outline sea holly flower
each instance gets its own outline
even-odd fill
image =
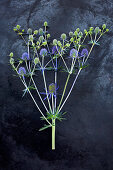
[[[30,59],[28,53],[26,52],[25,51],[22,55],[21,59],[24,60],[29,60]]]
[[[74,58],[78,56],[78,51],[77,50],[73,48],[73,49],[70,50],[70,57]]]
[[[47,22],[44,22],[44,25],[45,27],[49,25],[48,24]]]
[[[27,34],[32,34],[32,29],[30,27],[27,31]]]
[[[57,41],[55,38],[53,41],[53,45],[55,45],[56,46],[58,42]]]
[[[34,60],[34,63],[35,65],[39,63],[39,58],[37,56]]]
[[[48,34],[46,27],[48,26],[47,22],[44,22],[44,29],[41,28],[37,30],[32,31],[32,29],[28,28],[28,35],[27,33],[28,38],[20,36],[25,42],[29,51],[28,53],[24,52],[21,57],[20,60],[15,62],[13,57],[13,53],[10,53],[10,63],[13,69],[17,74],[26,88],[23,91],[23,97],[28,91],[35,104],[42,116],[42,120],[46,121],[47,125],[40,129],[41,131],[50,127],[52,128],[52,150],[56,149],[55,148],[55,127],[56,127],[55,123],[56,119],[61,120],[63,119],[62,116],[63,115],[62,110],[63,107],[66,103],[74,87],[78,77],[82,69],[88,67],[87,63],[86,63],[93,49],[94,45],[99,45],[100,37],[110,30],[104,24],[101,29],[98,27],[95,28],[91,27],[87,30],[85,29],[83,34],[79,28],[69,32],[69,37],[63,33],[59,39],[47,40],[50,38],[50,34]],[[68,73],[66,81],[62,92],[60,101],[57,101],[57,91],[59,87],[57,87],[58,79],[58,74],[57,70],[60,69]],[[45,88],[45,91],[40,93],[38,87],[35,83],[34,76],[39,76],[39,74],[35,74],[36,69],[40,71],[42,75]],[[32,93],[33,88],[35,90],[39,97],[46,111],[47,115],[44,114],[44,109],[40,108],[38,103],[34,97]],[[47,82],[48,78],[45,76],[50,76],[44,72],[48,71],[46,70],[53,71],[52,77],[54,78],[52,83],[47,86]],[[88,44],[91,44],[91,48],[89,48],[89,52],[85,47],[87,42],[86,36],[89,34],[90,41]],[[13,29],[18,34],[22,35],[24,31],[21,31],[19,25]],[[69,89],[68,89],[68,85],[70,81],[71,74],[74,74],[74,80],[72,84]],[[66,61],[66,55],[69,55],[69,58],[71,58],[71,62]],[[21,63],[26,64],[26,68],[21,66]],[[24,76],[27,76],[27,81],[24,80]],[[64,64],[67,70],[63,69]],[[47,99],[46,106],[44,101]],[[69,90],[68,93],[66,94],[67,89]],[[100,34],[99,38],[97,34]],[[44,100],[42,98],[44,94]],[[83,38],[83,41],[80,39]],[[28,54],[31,52],[31,55]],[[27,60],[29,61],[27,64]],[[33,83],[33,85],[30,84]]]
[[[39,31],[39,35],[43,35],[44,32],[42,28],[40,28]]]
[[[40,55],[43,56],[47,56],[47,50],[44,48],[43,47],[40,51]]]
[[[53,83],[51,83],[48,88],[47,92],[49,99],[53,96],[52,95],[56,98],[56,94],[55,94],[59,87],[56,88],[56,85]],[[47,94],[44,92],[39,93],[45,95]],[[46,100],[48,98],[46,97],[42,100]]]
[[[81,53],[81,57],[86,56],[88,56],[88,51],[85,47],[85,49],[83,49]]]
[[[24,78],[24,76],[26,73],[26,69],[24,67],[20,67],[18,71],[18,74]]]
[[[62,34],[61,35],[61,39],[65,40],[66,38],[66,34],[64,33]]]
[[[73,36],[73,32],[71,30],[69,33],[70,38],[71,37]]]
[[[55,45],[54,47],[53,45],[52,50],[52,54],[58,53],[58,50]]]

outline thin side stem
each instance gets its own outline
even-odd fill
[[[70,90],[67,96],[59,110],[59,112],[60,112],[66,102],[70,95],[72,91],[78,77],[82,69],[83,68],[80,68],[75,78]],[[88,58],[94,46],[94,44],[93,44],[86,59],[89,59]],[[88,60],[84,61],[86,62]]]
[[[49,112],[41,96],[36,85],[34,80],[32,76],[31,77],[32,81],[37,92],[37,94],[38,94],[41,101],[45,108],[47,112]]]
[[[57,109],[57,114],[59,111],[59,109],[63,100],[64,96],[67,86],[69,79],[71,74],[69,73],[65,84],[63,92],[59,105]]]
[[[59,109],[59,113],[60,112],[66,102],[70,95],[74,86],[77,79],[81,71],[81,69],[79,69],[79,70],[74,81],[68,94],[62,105]]]
[[[47,119],[39,107],[34,98],[32,94],[26,84],[25,80],[23,81],[20,76],[19,76],[24,86],[25,86],[29,93],[33,101],[40,112],[41,114],[47,122],[48,124],[52,126],[52,125]],[[18,74],[18,73],[17,72],[17,74]]]

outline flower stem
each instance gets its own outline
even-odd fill
[[[58,112],[60,107],[63,99],[64,97],[65,92],[67,87],[68,82],[71,74],[69,73],[67,78],[63,92],[59,105],[57,109],[57,114]]]
[[[59,110],[59,113],[66,102],[70,95],[72,91],[78,77],[82,69],[80,68],[75,78],[70,90],[67,96]],[[93,44],[86,59],[84,63],[86,63],[87,59],[89,58],[89,54],[90,55],[92,50],[94,46],[94,44]]]
[[[55,119],[52,119],[52,150],[55,150]]]

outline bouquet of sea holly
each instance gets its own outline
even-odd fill
[[[30,28],[25,32],[23,28],[22,30],[20,25],[14,26],[14,31],[25,41],[26,51],[17,58],[14,59],[12,51],[10,54],[10,63],[12,67],[18,76],[25,87],[23,95],[24,97],[28,92],[32,99],[38,110],[41,114],[41,120],[44,120],[46,123],[39,131],[43,130],[50,127],[52,128],[52,149],[55,150],[55,128],[56,120],[63,121],[65,112],[62,112],[62,109],[70,95],[73,89],[79,75],[82,70],[88,66],[87,61],[95,45],[100,45],[99,41],[102,35],[109,31],[104,23],[101,28],[97,27],[96,28],[90,27],[87,31],[85,28],[83,33],[78,27],[74,32],[70,31],[68,36],[64,32],[61,36],[59,40],[55,39],[52,40],[50,35],[47,30],[48,26],[47,22],[44,22],[44,27],[34,31]],[[58,84],[58,72],[61,72],[67,76],[65,84],[63,90],[61,94],[59,94],[59,90],[60,84]],[[33,89],[37,94],[45,110],[44,113],[42,110],[36,100],[34,96]],[[39,88],[39,84],[35,82],[38,78],[39,80],[41,76],[44,86],[40,92]],[[51,83],[47,83],[48,72],[52,72],[53,76],[53,79]],[[73,79],[73,83],[70,84],[70,80],[71,75]],[[67,87],[69,83],[70,87],[67,92]]]

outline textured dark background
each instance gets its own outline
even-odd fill
[[[113,45],[112,41],[113,31],[113,0],[35,0],[0,0],[0,170],[70,170],[113,170]],[[13,72],[8,64],[8,54],[12,51],[14,51],[15,55],[21,55],[25,50],[20,39],[17,39],[16,35],[13,31],[13,27],[17,24],[19,24],[26,29],[30,27],[36,29],[43,25],[43,21],[48,21],[50,27],[49,30],[54,37],[60,37],[60,34],[64,32],[67,33],[72,30],[80,26],[81,30],[90,26],[99,26],[104,23],[110,28],[110,32],[101,39],[101,46],[95,48],[92,54],[92,59],[89,67],[83,71],[79,78],[71,96],[63,110],[69,112],[66,116],[67,121],[57,122],[56,133],[56,151],[51,151],[51,129],[39,133],[38,130],[44,124],[39,120],[40,115],[37,111],[29,95],[22,99],[22,91],[24,87],[22,86],[20,81],[16,77],[12,76]],[[62,80],[61,75],[59,80]]]

